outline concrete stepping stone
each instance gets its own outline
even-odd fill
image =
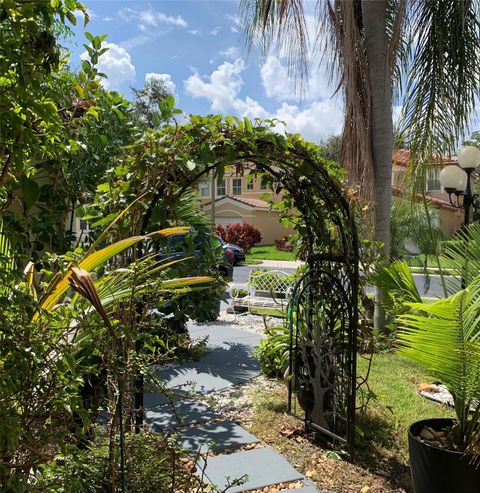
[[[216,485],[221,491],[228,486],[228,478],[230,478],[230,482],[247,474],[248,478],[242,485],[228,489],[228,493],[236,493],[254,489],[259,489],[268,486],[284,482],[300,480],[305,477],[293,468],[283,457],[276,453],[270,448],[266,447],[207,458],[206,463],[202,460],[196,465],[200,475],[204,471],[206,477],[210,483]]]
[[[247,350],[236,347],[234,349],[228,350],[216,348],[206,353],[200,361],[186,363],[178,365],[158,368],[155,373],[157,377],[164,381],[167,388],[198,393],[202,394],[223,389],[232,385],[245,382],[258,375],[260,371],[260,366],[257,360]]]
[[[188,398],[188,394],[180,392],[174,389],[168,389],[169,395],[168,397],[165,393],[159,392],[145,392],[143,395],[143,406],[144,410],[149,410],[158,407],[158,406],[169,405],[173,402],[175,403]]]
[[[172,389],[202,394],[223,389],[241,381],[223,369],[219,368],[213,368],[200,362],[181,364],[174,367],[167,367],[161,368],[156,371],[156,376],[165,382],[167,388]]]
[[[177,441],[182,448],[188,451],[199,452],[203,454],[211,451],[216,452],[229,449],[234,449],[246,445],[259,442],[259,439],[232,421],[226,420],[224,421],[216,422],[200,425],[184,430],[178,430],[179,435]]]
[[[221,345],[222,343],[241,342],[251,347],[258,345],[261,339],[260,335],[255,333],[235,328],[227,325],[225,326],[218,326],[207,325],[205,326],[189,326],[189,331],[192,338],[199,339],[208,336],[208,345]]]
[[[158,406],[145,410],[145,422],[156,432],[166,431],[166,430],[205,422],[210,420],[219,419],[221,416],[200,402],[192,400],[186,400],[174,403],[174,407],[170,404],[166,404]]]

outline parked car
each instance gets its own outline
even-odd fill
[[[168,236],[164,244],[159,246],[159,252],[162,257],[167,257],[177,259],[189,256],[198,257],[205,261],[205,264],[214,263],[218,271],[224,278],[231,279],[233,275],[233,268],[235,260],[233,249],[225,246],[223,241],[218,236],[191,233],[193,234],[179,234]]]
[[[221,242],[224,249],[227,253],[229,255],[230,255],[229,251],[233,252],[233,255],[234,265],[240,264],[238,263],[245,261],[245,253],[243,249],[235,244],[227,243],[219,236],[215,237]]]

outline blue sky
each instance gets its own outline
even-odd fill
[[[134,1],[112,0],[83,0],[90,14],[90,22],[85,29],[93,34],[108,34],[106,42],[110,50],[100,59],[99,68],[109,76],[105,87],[118,90],[127,96],[131,96],[130,86],[142,87],[147,76],[161,78],[177,99],[177,105],[187,113],[201,114],[220,113],[251,117],[276,117],[286,122],[288,131],[299,132],[308,140],[318,141],[341,131],[342,117],[341,99],[331,97],[333,91],[325,71],[320,69],[313,70],[308,95],[301,100],[296,97],[282,59],[271,55],[261,58],[258,53],[247,56],[242,48],[243,42],[238,23],[239,0],[138,0]],[[75,31],[75,37],[68,43],[72,53],[72,67],[78,67],[84,48],[83,21],[80,17]],[[313,16],[308,20],[313,24]]]

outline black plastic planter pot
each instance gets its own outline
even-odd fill
[[[480,493],[480,467],[476,467],[470,463],[470,458],[462,453],[436,448],[422,442],[416,438],[425,425],[439,431],[444,428],[452,425],[453,419],[440,418],[419,421],[411,425],[408,431],[410,466],[415,493]]]

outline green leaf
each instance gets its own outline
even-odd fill
[[[21,180],[21,187],[23,196],[23,200],[27,209],[31,208],[36,202],[38,198],[40,193],[40,189],[38,185],[34,180],[23,177]]]

